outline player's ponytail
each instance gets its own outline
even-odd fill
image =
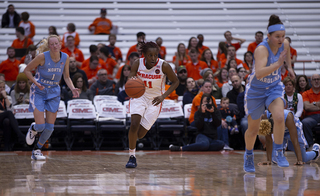
[[[278,16],[274,14],[272,14],[269,19],[269,22],[268,27],[272,25],[279,24],[283,24],[280,19],[279,16]]]
[[[45,38],[40,41],[37,45],[38,45],[37,54],[39,54],[44,52],[49,51],[48,42],[49,44],[49,39],[54,37],[58,39],[60,43],[60,37],[56,35],[49,35],[48,38]]]

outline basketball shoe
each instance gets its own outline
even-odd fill
[[[283,149],[280,149],[275,151],[275,155],[272,159],[272,162],[278,163],[276,164],[280,167],[289,167],[289,164],[285,156],[284,157]]]
[[[37,132],[33,130],[33,126],[37,123],[33,122],[28,130],[27,134],[26,135],[26,142],[28,145],[32,145],[34,143],[35,137],[37,134]]]
[[[180,151],[181,147],[180,149],[180,146],[176,146],[172,144],[169,146],[169,150],[172,151]]]
[[[311,161],[314,162],[315,162],[319,159],[320,155],[319,151],[320,149],[320,145],[316,143],[314,143],[313,146],[312,150],[316,153],[316,157]]]
[[[46,158],[46,157],[42,155],[44,154],[42,154],[40,149],[36,149],[38,150],[33,150],[32,153],[31,159],[34,160],[45,160]]]
[[[132,155],[131,155],[128,162],[127,161],[126,168],[135,168],[137,165],[136,161],[136,157]]]
[[[244,171],[247,172],[255,172],[254,160],[254,156],[253,154],[249,155],[245,152],[244,155]]]

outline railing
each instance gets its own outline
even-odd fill
[[[307,63],[320,63],[320,60],[298,60],[295,62],[302,63],[303,63],[303,73],[305,76],[306,64]],[[320,67],[319,65],[318,68],[315,69],[319,69]],[[313,68],[312,69],[313,71]]]

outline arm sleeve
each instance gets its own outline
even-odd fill
[[[303,110],[303,101],[302,97],[300,93],[298,93],[298,101],[297,110],[295,116],[299,118],[300,117],[301,117]]]

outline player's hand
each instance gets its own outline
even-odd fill
[[[161,95],[162,96],[158,96],[153,99],[152,104],[155,106],[161,103],[164,99],[165,98]]]
[[[211,113],[215,112],[214,111],[214,107],[212,105],[211,109],[206,108],[206,112],[207,111]]]
[[[286,59],[287,51],[288,50],[283,50],[280,54],[278,61],[279,65],[277,66],[280,67],[284,64],[284,60]]]
[[[44,90],[46,88],[40,84],[41,83],[36,82],[35,84],[40,90]]]
[[[131,79],[136,80],[138,78],[135,76],[130,77],[132,78],[128,78]]]
[[[299,166],[301,166],[305,163],[302,161],[297,161],[294,165]]]
[[[260,162],[256,165],[261,166],[271,165],[271,161],[262,161],[264,162]]]
[[[73,98],[78,98],[79,96],[79,89],[77,88],[73,88],[75,89],[72,89]]]
[[[5,90],[2,90],[1,93],[2,97],[4,97],[4,99],[7,95]]]

